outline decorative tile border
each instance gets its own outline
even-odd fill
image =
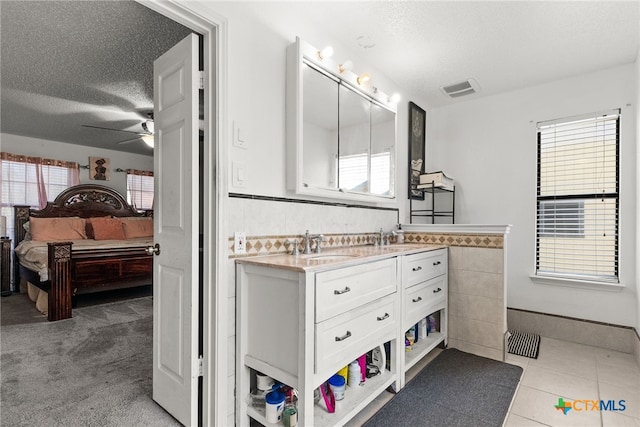
[[[491,234],[459,234],[437,233],[413,232],[405,232],[405,242],[410,243],[415,243],[438,244],[450,246],[475,247],[484,248],[504,248],[504,239],[503,235]]]
[[[483,234],[452,234],[411,232],[405,234],[405,243],[418,243],[454,246],[489,248],[503,248],[503,235]],[[285,253],[291,251],[291,244],[285,244],[287,240],[291,241],[295,239],[299,241],[299,246],[302,250],[303,235],[269,235],[265,236],[247,236],[246,241],[247,255],[234,255],[234,240],[232,236],[228,240],[228,250],[229,258],[234,258],[247,256],[268,255]],[[326,241],[322,242],[322,250],[353,246],[370,245],[374,243],[377,233],[357,233],[347,234],[338,233],[334,234],[324,234]]]
[[[231,236],[228,241],[229,245],[228,247],[229,257],[234,258],[247,256],[268,255],[291,252],[292,246],[284,242],[298,239],[300,251],[302,248],[303,235],[293,235],[281,236],[247,236],[246,241],[246,255],[238,255],[234,254],[234,240]],[[343,247],[369,245],[374,243],[375,233],[354,233],[352,234],[323,234],[326,239],[321,245],[323,250]]]

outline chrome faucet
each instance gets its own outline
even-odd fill
[[[311,242],[314,241],[316,242],[315,251],[317,253],[321,253],[321,242],[328,240],[321,234],[317,234],[313,235],[309,234],[309,230],[306,230],[303,240],[304,244],[304,249],[303,254],[310,254],[313,252],[311,248]]]
[[[377,245],[379,241],[379,246],[385,246],[390,244],[390,240],[389,240],[392,235],[392,233],[385,233],[382,227],[379,231],[378,234],[378,238],[375,243]]]
[[[286,245],[292,244],[293,246],[291,250],[291,255],[299,255],[299,243],[298,239],[294,239],[292,240],[287,240],[283,243]]]

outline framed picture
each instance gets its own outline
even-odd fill
[[[89,178],[92,180],[99,180],[108,181],[109,179],[110,163],[109,158],[103,157],[89,157]]]
[[[412,102],[409,102],[409,126],[408,130],[409,140],[409,178],[409,199],[424,200],[424,192],[415,190],[419,182],[419,178],[420,174],[424,173],[425,163],[425,142],[426,120],[426,112],[421,108]]]

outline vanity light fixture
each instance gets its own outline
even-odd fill
[[[348,60],[343,63],[339,65],[338,70],[340,74],[345,73],[343,72],[351,71],[353,67],[353,65],[352,61]]]
[[[318,58],[322,61],[323,59],[328,58],[332,56],[334,52],[333,49],[333,47],[329,46],[328,46],[323,49],[318,51],[317,54]]]
[[[358,84],[361,85],[370,81],[371,80],[371,76],[366,72],[361,74],[356,79]]]

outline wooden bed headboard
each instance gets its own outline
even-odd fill
[[[137,217],[152,216],[152,211],[139,211],[133,208],[120,193],[109,187],[95,184],[81,184],[67,189],[60,193],[53,202],[48,202],[46,207],[40,210],[26,206],[18,205],[14,206],[15,221],[14,236],[14,245],[20,243],[26,237],[26,232],[23,226],[32,217],[48,218],[53,217],[78,217],[85,218],[110,216],[117,217]]]

